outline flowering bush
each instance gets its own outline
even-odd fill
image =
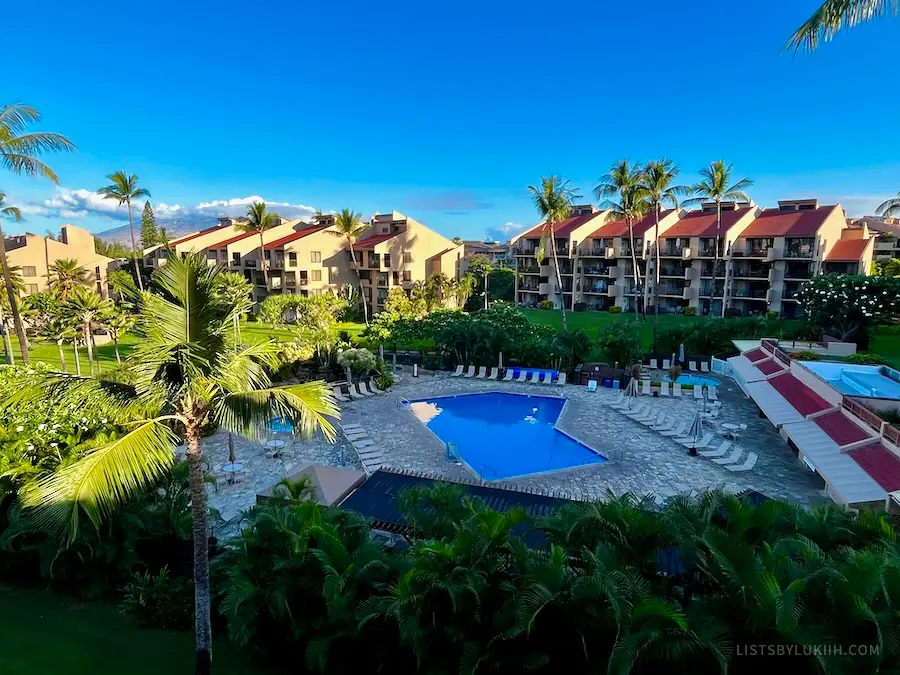
[[[881,322],[885,322],[897,316],[900,311],[900,278],[832,274],[816,277],[804,283],[798,291],[796,298],[814,324],[844,340],[862,334],[867,326]]]
[[[370,351],[364,348],[351,348],[340,352],[337,360],[339,365],[343,368],[350,368],[351,372],[362,374],[367,374],[376,368],[377,362],[376,356]]]

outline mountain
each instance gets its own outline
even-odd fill
[[[157,218],[157,226],[165,229],[169,240],[215,225],[215,221],[201,225],[192,219],[167,219]],[[125,225],[96,233],[95,236],[107,242],[118,242],[130,245],[129,226]],[[134,224],[136,239],[140,234],[140,221],[138,218]]]

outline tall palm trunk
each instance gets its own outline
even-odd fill
[[[114,350],[115,355],[118,366],[122,364],[119,349],[119,345],[117,336],[113,336]]]
[[[140,291],[144,290],[141,277],[137,254],[136,242],[133,225],[132,213],[130,200],[126,201],[128,213],[129,223],[129,228],[131,243],[135,277]]]
[[[357,272],[360,294],[362,299],[364,316],[364,320],[367,326],[369,324],[367,302],[361,282],[361,272],[360,272],[352,242],[348,238],[348,242],[351,255],[351,259]]]
[[[94,377],[95,373],[93,350],[93,346],[90,334],[90,322],[85,322],[82,329],[88,354],[89,365],[89,369],[91,377]]]
[[[5,244],[5,235],[0,227],[0,267],[2,267],[2,273],[10,306],[11,313],[19,342],[19,348],[23,363],[29,365],[28,348],[28,344],[18,307],[16,295],[13,286],[6,253]],[[11,349],[8,353],[12,360],[12,353]],[[11,359],[9,363],[14,363]]]
[[[211,600],[210,595],[207,509],[203,462],[200,446],[200,424],[196,418],[190,419],[186,426],[187,454],[189,465],[189,474],[191,498],[194,570],[196,659],[194,675],[207,675],[211,672],[212,650],[212,640],[210,610]]]
[[[639,292],[641,288],[637,260],[633,230],[632,218],[628,217],[627,220],[628,227],[634,278],[635,288],[635,306],[634,310],[637,318],[639,315],[640,294]]]
[[[6,319],[2,311],[2,306],[0,306],[0,327],[3,331],[5,351],[7,359],[7,363],[10,365],[15,365],[15,359],[9,334],[9,328],[6,323]]]
[[[559,264],[554,230],[551,224],[550,231],[550,240],[551,250],[553,258],[557,283],[560,295],[561,329],[562,333],[567,331],[567,321],[565,305],[565,299],[563,293],[561,274]]]
[[[484,278],[484,294],[485,298],[484,305],[484,309],[488,309],[488,284],[489,272],[486,272]]]
[[[655,354],[657,350],[658,320],[659,316],[659,295],[660,273],[659,236],[659,205],[655,205],[655,250],[654,254],[655,264],[655,277],[653,299],[654,297],[654,316],[652,346]]]
[[[710,304],[708,317],[710,320],[713,316],[713,307],[716,290],[718,274],[719,250],[719,242],[721,222],[721,203],[717,198],[717,207],[716,235],[714,245],[713,279],[712,281],[710,295]],[[723,283],[722,317],[724,317],[725,309],[724,286],[724,280]]]
[[[79,377],[82,375],[80,359],[78,347],[78,338],[74,336],[73,340],[74,360],[75,361],[76,373]]]
[[[58,354],[62,371],[67,373],[68,371],[66,362],[65,357],[63,345],[65,340],[59,339],[57,340]]]
[[[264,252],[264,243],[263,232],[261,229],[259,232],[260,246],[260,263],[263,274],[265,284],[267,293],[269,289],[268,274]]]

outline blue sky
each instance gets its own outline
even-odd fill
[[[91,195],[116,168],[139,174],[159,212],[210,223],[218,212],[241,211],[244,198],[260,195],[288,214],[349,207],[366,214],[396,208],[450,236],[496,236],[537,221],[525,187],[554,172],[570,179],[587,194],[614,160],[671,157],[682,167],[686,183],[711,159],[724,158],[757,183],[750,195],[763,205],[788,197],[817,196],[825,202],[841,201],[852,215],[871,212],[877,203],[900,190],[900,89],[894,86],[900,20],[890,19],[846,32],[811,55],[793,57],[780,51],[786,39],[817,5],[816,0],[749,0],[739,5],[712,0],[677,3],[652,0],[643,3],[451,2],[338,3],[170,1],[127,3],[38,0],[13,7],[12,24],[41,25],[40,31],[6,31],[0,102],[21,101],[37,106],[44,113],[44,129],[65,133],[79,146],[76,155],[49,158],[61,178],[61,187],[0,173],[0,188],[27,211],[27,222],[7,229],[42,232],[68,221],[99,231],[120,225],[123,218]]]

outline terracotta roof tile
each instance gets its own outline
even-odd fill
[[[169,242],[170,245],[176,245],[184,243],[206,234],[212,233],[220,229],[223,229],[221,225],[218,225],[187,235],[180,237]]]
[[[591,220],[601,215],[603,212],[596,212],[572,217],[557,224],[554,228],[554,236],[557,238],[563,238],[567,237],[577,228],[587,223]],[[539,238],[543,231],[545,224],[541,223],[525,233],[519,238]]]
[[[354,249],[364,249],[371,248],[378,244],[388,240],[400,234],[400,232],[394,232],[392,233],[388,233],[369,235],[371,236],[358,240],[354,245]]]
[[[849,451],[847,454],[862,467],[864,471],[872,477],[881,487],[890,492],[900,489],[900,460],[881,443],[874,443]]]
[[[618,220],[605,223],[587,238],[608,238],[628,236],[628,229],[627,222],[623,220]],[[655,214],[650,214],[633,224],[632,230],[635,237],[643,237],[644,234],[655,225],[656,219]],[[671,214],[673,210],[666,210],[661,212],[659,218],[661,220]]]
[[[714,237],[716,230],[716,212],[695,211],[687,214],[672,227],[662,234],[663,237]],[[722,220],[720,233],[721,237],[736,223],[755,207],[747,206],[734,210],[726,210],[722,212]]]
[[[742,237],[775,237],[786,236],[790,237],[813,236],[836,207],[837,206],[822,206],[816,209],[795,211],[783,211],[776,208],[763,210],[742,233]]]
[[[248,233],[242,233],[210,246],[209,248],[218,249],[229,245],[236,242],[244,239],[248,237],[256,235],[256,232],[250,232]]]
[[[863,440],[870,437],[867,433],[841,413],[840,411],[836,411],[817,418],[813,421],[821,428],[839,445],[844,445]]]
[[[826,261],[834,261],[857,262],[862,256],[870,241],[869,239],[843,239],[838,241],[826,257]]]
[[[791,374],[786,374],[769,379],[768,382],[801,414],[805,416],[832,407],[816,393]]]
[[[296,231],[291,234],[268,243],[264,245],[264,249],[271,250],[281,247],[286,244],[300,239],[309,235],[326,229],[325,226],[312,226]]]

